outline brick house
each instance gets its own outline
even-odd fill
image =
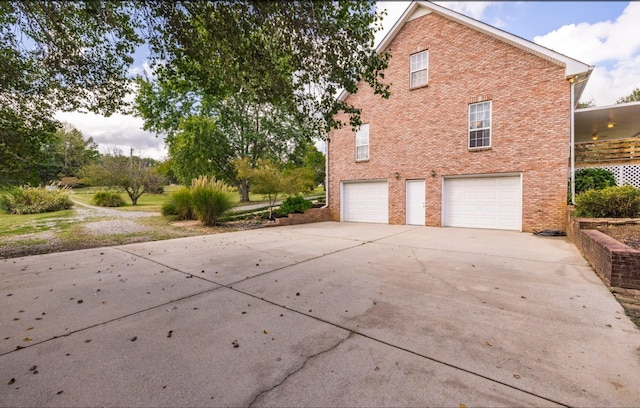
[[[417,1],[412,3],[378,47],[378,51],[389,49],[392,55],[384,79],[391,84],[391,97],[386,100],[374,94],[366,83],[361,83],[356,94],[341,93],[340,98],[362,109],[362,126],[356,132],[349,126],[330,132],[327,145],[328,203],[332,220],[382,223],[505,229],[524,231],[565,228],[569,166],[573,140],[573,112],[593,67],[493,27],[429,2]]]

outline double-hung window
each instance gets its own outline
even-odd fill
[[[358,130],[355,135],[356,153],[356,161],[363,161],[369,159],[369,124],[362,124]]]
[[[410,88],[420,87],[428,84],[428,50],[427,50],[410,55]]]
[[[468,145],[469,149],[491,147],[491,101],[486,101],[469,105],[469,126]]]

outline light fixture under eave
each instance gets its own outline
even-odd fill
[[[611,129],[612,128],[614,127],[615,123],[616,122],[611,122],[611,121],[607,123],[607,128]]]
[[[593,135],[592,136],[592,140],[596,141],[598,140],[598,136],[599,135],[595,134]]]

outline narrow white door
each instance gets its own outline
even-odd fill
[[[406,180],[406,225],[425,225],[425,180]]]

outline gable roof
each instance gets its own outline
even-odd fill
[[[375,49],[379,53],[384,51],[402,28],[406,22],[433,12],[446,17],[461,24],[476,30],[508,44],[558,65],[565,67],[565,77],[575,83],[575,102],[579,100],[585,86],[594,67],[502,30],[428,1],[413,1]],[[337,99],[343,100],[349,92],[343,91]]]

